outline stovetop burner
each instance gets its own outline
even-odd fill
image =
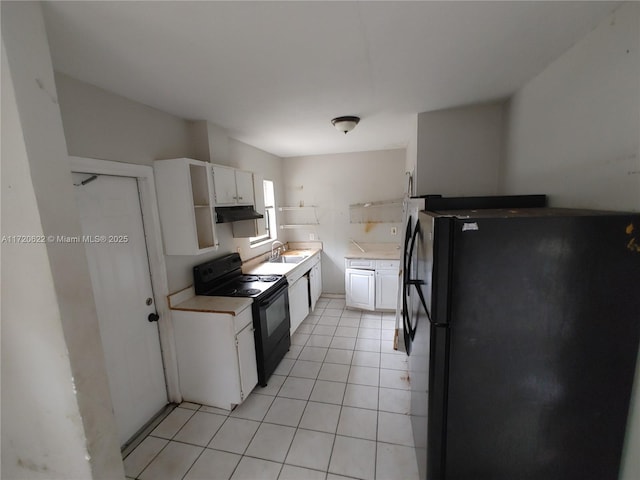
[[[246,289],[238,289],[236,295],[247,296],[251,296],[259,294],[261,291],[260,289],[250,288]]]
[[[259,279],[260,281],[265,282],[272,282],[276,281],[281,277],[277,276],[260,276]]]
[[[255,282],[259,280],[259,277],[254,275],[244,275],[238,280],[241,282],[247,283],[251,282]]]

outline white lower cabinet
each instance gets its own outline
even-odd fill
[[[242,403],[258,383],[252,310],[250,306],[235,316],[230,314],[174,310],[172,312],[178,364],[180,387],[184,400],[229,410],[238,404]]]
[[[346,294],[346,306],[368,310],[375,310],[375,271],[371,270],[364,270],[347,268],[345,272]]]
[[[346,306],[368,310],[395,310],[397,304],[398,286],[399,260],[351,259],[345,259],[345,276]]]
[[[399,268],[399,261],[394,260],[390,261],[384,261],[378,260],[376,263],[376,280],[375,278],[376,291],[375,306],[377,310],[395,310],[398,302]]]
[[[322,285],[321,262],[319,257],[316,263],[311,269],[309,273],[309,280],[310,306],[312,311],[314,311],[316,304],[320,297],[322,293]]]
[[[309,298],[308,293],[309,289],[308,276],[302,276],[292,284],[290,284],[288,291],[289,298],[290,316],[291,327],[290,332],[292,335],[298,327],[307,316],[309,313]]]
[[[238,356],[238,362],[240,382],[241,397],[243,401],[256,385],[258,380],[257,373],[257,369],[254,330],[252,322],[248,325],[236,335],[236,341]]]
[[[320,253],[316,253],[286,275],[289,283],[288,295],[289,297],[289,309],[291,326],[290,330],[291,336],[309,314],[311,310],[315,309],[315,305],[321,294],[322,288],[321,269],[320,265],[321,259]]]

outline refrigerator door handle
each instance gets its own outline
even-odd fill
[[[403,282],[406,283],[409,279],[408,264],[407,260],[410,255],[409,247],[410,249],[410,241],[412,233],[411,230],[412,218],[410,214],[408,217],[405,235],[404,241],[403,260]]]
[[[448,327],[447,323],[434,322],[431,316],[429,308],[421,288],[426,283],[424,280],[416,279],[410,279],[411,275],[410,268],[412,263],[412,259],[415,249],[416,239],[421,232],[420,227],[420,221],[417,220],[412,237],[409,252],[408,262],[406,262],[405,275],[406,280],[405,281],[406,285],[411,285],[415,286],[418,295],[423,308],[431,325],[438,327]],[[413,329],[409,324],[410,334],[413,340],[417,326],[417,322],[416,325]]]
[[[427,315],[430,324],[436,327],[446,327],[447,323],[442,323],[434,322],[431,317],[431,313],[428,306],[421,288],[426,282],[423,280],[411,278],[411,271],[410,271],[416,244],[416,239],[421,232],[420,229],[420,220],[416,220],[416,226],[414,227],[413,234],[411,238],[411,247],[409,250],[409,258],[406,263],[405,274],[405,282],[408,289],[409,285],[413,285],[418,293],[422,307]],[[410,324],[409,326],[412,341],[416,333],[417,323],[413,329]]]
[[[410,272],[411,246],[410,242],[412,237],[412,216],[408,215],[404,240],[403,261],[403,278],[402,293],[403,303],[402,307],[403,325],[403,330],[405,337],[405,343],[409,343],[408,341],[413,339],[415,334],[412,328],[408,309],[407,298],[409,294],[410,284],[409,286]],[[410,350],[410,345],[407,349]]]
[[[422,305],[425,311],[427,318],[431,324],[436,327],[448,327],[448,323],[441,323],[433,321],[428,308],[421,288],[420,287],[426,283],[421,280],[413,280],[409,280],[408,283],[409,285],[413,285],[415,286]]]
[[[404,297],[406,305],[406,299],[409,295],[409,291],[413,281],[411,278],[411,270],[417,237],[420,232],[420,222],[417,218],[412,235],[410,228],[410,221],[407,226],[407,237],[405,240],[405,281],[406,289]],[[409,312],[407,310],[406,317],[405,327],[412,341],[415,337],[415,335],[419,318],[416,318],[416,324],[411,326],[411,317]],[[411,236],[411,241],[409,246],[409,236]],[[408,257],[406,254],[408,251]]]

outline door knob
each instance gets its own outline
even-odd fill
[[[148,316],[148,321],[151,322],[157,322],[159,318],[159,315],[156,313],[150,313]]]

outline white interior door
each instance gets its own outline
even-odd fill
[[[131,438],[138,430],[167,404],[167,395],[157,322],[149,322],[148,315],[156,312],[151,283],[137,181],[133,178],[102,175],[84,185],[74,187],[81,218],[82,232],[92,240],[83,239],[88,259],[114,412],[121,445]],[[73,179],[76,186],[91,175],[73,173]]]

